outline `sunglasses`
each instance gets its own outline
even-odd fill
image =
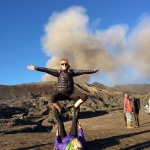
[[[69,65],[66,63],[62,63],[61,66],[65,65],[65,66]]]

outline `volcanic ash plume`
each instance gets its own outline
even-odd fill
[[[45,51],[47,55],[51,56],[51,58],[47,63],[47,67],[54,68],[59,68],[59,63],[62,58],[64,58],[68,59],[70,64],[72,68],[81,69],[93,69],[97,68],[106,72],[114,69],[116,66],[115,60],[112,60],[111,56],[107,53],[106,52],[98,36],[96,36],[89,31],[87,25],[88,21],[88,17],[85,13],[85,9],[81,7],[72,7],[60,13],[56,13],[56,11],[49,19],[49,21],[45,28],[46,33],[43,39],[43,44]],[[78,78],[80,81],[81,79],[83,83],[89,81],[89,76],[87,75],[83,77],[85,78]],[[42,78],[45,80],[51,80],[51,76],[46,75]]]
[[[146,16],[142,17],[138,25],[133,31],[133,32],[130,37],[130,46],[132,50],[132,64],[134,65],[135,69],[138,72],[135,75],[137,79],[138,80],[142,80],[142,82],[150,81],[150,60],[149,62],[150,54],[150,16]]]
[[[78,77],[77,76],[78,82],[84,82],[95,81],[110,85],[117,83],[130,82],[131,78],[137,70],[131,72],[131,66],[134,68],[143,69],[142,71],[148,72],[148,67],[142,68],[146,62],[144,56],[139,58],[143,63],[143,65],[137,61],[133,61],[134,57],[136,57],[137,53],[141,53],[140,49],[144,49],[143,53],[147,56],[147,52],[150,47],[148,44],[150,32],[150,24],[146,26],[146,30],[144,21],[140,21],[142,22],[137,29],[126,37],[127,32],[129,27],[124,24],[110,26],[107,30],[98,30],[98,29],[94,31],[88,27],[89,19],[86,13],[86,10],[82,7],[71,7],[61,12],[54,12],[50,17],[48,22],[45,27],[45,34],[42,39],[42,43],[44,48],[45,53],[51,58],[47,63],[46,67],[57,69],[60,68],[59,64],[61,59],[66,58],[73,69],[85,69],[92,70],[97,68],[101,71],[93,75],[86,75]],[[44,81],[49,80],[57,80],[51,76],[46,74],[42,77]],[[131,74],[130,78],[126,74],[129,70]],[[150,17],[147,17],[146,24],[149,23]],[[140,43],[140,48],[136,48]],[[139,36],[143,36],[135,39],[134,37],[138,37]],[[134,79],[131,80],[134,82]]]

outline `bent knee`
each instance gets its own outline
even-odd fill
[[[86,94],[83,94],[81,97],[82,101],[85,101],[83,102],[87,101],[88,97]]]
[[[51,100],[52,103],[56,103],[57,101],[57,94],[53,94],[55,95],[52,95]]]

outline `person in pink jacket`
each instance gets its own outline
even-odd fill
[[[132,99],[129,99],[129,96],[126,92],[124,95],[124,112],[126,119],[126,124],[127,128],[133,128],[132,125]]]

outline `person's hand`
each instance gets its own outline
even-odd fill
[[[78,120],[77,126],[78,124],[78,128],[82,128],[81,125],[81,124]]]
[[[35,70],[35,67],[32,65],[26,67],[30,70]]]
[[[98,72],[99,71],[96,67],[96,69],[94,69],[94,73]]]
[[[56,136],[58,136],[58,128],[56,131]]]

